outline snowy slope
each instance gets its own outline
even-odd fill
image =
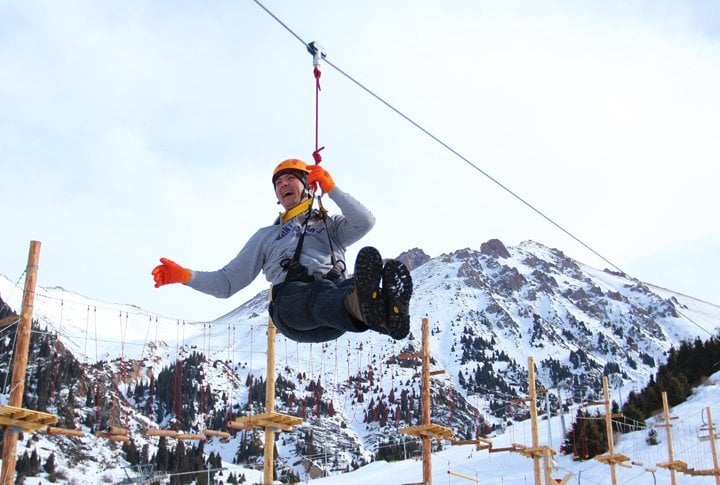
[[[527,443],[526,409],[510,402],[527,391],[527,358],[533,356],[540,386],[553,389],[563,386],[563,393],[577,401],[597,395],[602,372],[610,369],[613,399],[619,400],[630,391],[642,388],[673,345],[685,339],[706,338],[720,327],[720,307],[606,271],[591,268],[565,257],[561,252],[530,241],[506,249],[500,241],[488,241],[477,250],[464,249],[430,259],[418,249],[403,255],[415,261],[411,336],[399,343],[372,332],[348,335],[328,344],[299,344],[279,336],[276,341],[276,372],[295,389],[278,392],[277,408],[285,413],[306,415],[305,424],[278,442],[279,460],[304,477],[305,470],[298,464],[302,455],[321,463],[330,449],[337,468],[369,464],[378,451],[400,436],[398,429],[417,422],[420,390],[417,364],[398,361],[399,353],[420,350],[421,320],[426,316],[430,321],[432,368],[447,371],[433,379],[433,420],[454,429],[462,437],[473,436],[481,422],[496,428],[498,446],[513,442]],[[102,302],[59,288],[37,288],[34,315],[42,328],[57,335],[79,362],[88,365],[102,360],[115,375],[131,363],[133,371],[117,388],[123,393],[195,351],[208,357],[199,372],[218,400],[224,395],[237,411],[252,397],[246,382],[266,375],[267,291],[229,313],[208,322],[185,322],[154,315],[132,305]],[[482,467],[500,467],[502,484],[531,470],[526,458],[509,454],[486,454],[463,446],[438,452],[448,464],[464,463],[484,478],[488,476]],[[146,428],[167,426],[167,422],[154,423],[133,408],[140,405],[129,398],[120,413],[130,418],[130,428],[139,444],[157,445],[157,440],[142,437]],[[19,309],[23,288],[0,275],[0,297],[15,309]],[[98,470],[83,469],[83,475],[98,477],[123,464],[117,453],[102,457],[98,452]],[[228,443],[206,442],[206,452],[215,451],[231,464],[238,445],[238,437]],[[389,470],[408,470],[407,481],[419,481],[417,461],[388,464],[377,473],[387,476]],[[364,466],[352,476],[371,478],[379,463]],[[553,448],[558,449],[561,438],[557,418],[553,418]],[[203,430],[202,412],[194,423],[183,423],[189,432]],[[310,434],[315,451],[310,455],[299,450]],[[559,466],[579,472],[581,464],[566,463],[567,458],[558,457]],[[91,457],[97,440],[90,437],[81,441]],[[598,465],[584,464],[583,479],[589,478]],[[409,402],[410,414],[401,414],[401,397]],[[42,438],[44,449],[54,449],[58,442]],[[320,411],[320,403],[333,406],[332,415]],[[494,406],[506,410],[502,416],[490,410]],[[623,434],[618,446],[630,438]],[[557,411],[557,399],[550,404]]]
[[[505,485],[534,483],[532,459],[513,452],[491,453],[487,450],[477,451],[474,445],[460,445],[432,454],[432,483],[459,484],[473,483],[467,479],[448,474],[449,470],[475,479],[485,485]],[[672,425],[671,429],[675,460],[682,461],[694,470],[712,470],[713,466],[710,442],[702,437],[708,436],[706,408],[710,407],[711,415],[716,422],[720,417],[720,373],[716,373],[684,403],[671,409]],[[646,444],[647,429],[616,435],[615,453],[627,456],[633,464],[629,467],[616,466],[618,483],[650,483],[660,485],[672,483],[670,471],[657,465],[669,461],[666,429],[658,427],[658,444],[653,446]],[[342,475],[341,482],[347,485],[418,483],[423,480],[422,462],[414,458],[399,462],[375,462],[354,472]],[[610,467],[596,460],[574,461],[571,455],[554,455],[552,478],[560,479],[571,473],[570,484],[611,484]],[[492,438],[494,448],[508,447],[514,443],[531,447],[532,435],[529,420],[515,424]],[[539,427],[539,444],[558,450],[561,444],[561,416],[553,416],[550,421],[542,420]],[[677,483],[714,484],[716,478],[709,476],[694,476],[676,472]],[[312,481],[318,485],[338,483],[339,478],[335,476]],[[663,422],[663,415],[647,421],[648,429]],[[563,417],[569,427],[573,411]]]

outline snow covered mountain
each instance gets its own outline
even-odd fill
[[[399,429],[420,422],[419,360],[400,360],[401,353],[420,351],[421,318],[428,317],[431,327],[430,351],[433,369],[447,371],[432,380],[433,422],[453,428],[459,439],[502,433],[527,417],[527,407],[516,400],[527,394],[527,357],[535,358],[538,386],[551,390],[549,406],[556,412],[564,403],[595,399],[601,391],[601,376],[608,375],[618,402],[632,390],[640,390],[655,372],[670,348],[685,340],[710,338],[720,327],[720,307],[606,270],[597,270],[568,258],[560,251],[529,241],[511,248],[494,239],[475,249],[464,249],[432,258],[417,248],[398,256],[411,268],[415,284],[410,338],[400,342],[372,332],[350,335],[326,344],[299,344],[279,336],[276,341],[277,411],[304,417],[303,425],[278,437],[278,477],[309,478],[319,467],[332,474],[357,468],[375,460],[390,460],[411,456],[419,444],[399,433]],[[174,428],[192,434],[209,428],[224,429],[227,419],[263,410],[266,367],[267,291],[211,322],[174,321],[130,305],[99,302],[60,288],[38,288],[34,312],[39,330],[32,375],[38,381],[41,368],[52,369],[53,393],[37,399],[59,415],[62,402],[72,404],[62,412],[64,425],[87,431],[82,439],[42,437],[44,461],[53,452],[68,476],[107,477],[115,481],[125,475],[119,468],[136,462],[126,456],[136,448],[151,457],[159,451],[160,439],[146,436],[147,428]],[[210,439],[202,444],[204,454],[212,454],[239,473],[253,474],[243,468],[262,461],[262,434],[249,431],[237,433],[229,440]],[[113,424],[128,427],[134,449],[114,454],[90,433]],[[0,298],[15,312],[19,311],[23,288],[0,276]],[[64,354],[80,368],[77,379],[64,379],[57,357]],[[8,371],[9,352],[0,357],[0,378]],[[25,439],[20,453],[38,447],[34,437]],[[10,349],[10,331],[0,329],[0,339]],[[56,351],[42,355],[40,343]]]

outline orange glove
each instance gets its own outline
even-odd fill
[[[321,189],[323,193],[328,193],[335,188],[335,184],[329,172],[317,165],[308,166],[310,171],[307,179],[308,186],[312,186],[319,183]]]
[[[151,271],[154,279],[156,288],[167,284],[178,283],[186,284],[190,279],[191,275],[191,271],[166,258],[160,258],[161,264],[157,266]]]

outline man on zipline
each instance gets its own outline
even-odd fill
[[[218,271],[191,271],[164,257],[152,273],[156,288],[169,283],[182,283],[196,290],[221,298],[228,298],[251,283],[261,270],[273,287],[269,313],[278,330],[288,338],[301,342],[321,342],[335,339],[347,332],[377,331],[399,340],[409,334],[409,304],[412,292],[412,280],[408,269],[398,260],[389,260],[384,264],[378,251],[371,247],[363,247],[357,256],[353,278],[346,279],[344,257],[346,247],[362,238],[374,226],[375,218],[362,204],[336,186],[330,174],[318,165],[309,166],[298,159],[289,159],[280,163],[273,172],[272,180],[278,202],[285,210],[272,225],[259,229],[231,262]],[[324,210],[312,210],[312,188],[318,185],[337,205],[343,214],[328,216]]]

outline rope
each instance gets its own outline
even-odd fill
[[[99,365],[97,342],[97,310],[95,306],[93,310],[94,314],[95,342],[95,380],[96,378],[95,387],[95,397],[96,413],[97,423],[100,424],[102,416],[100,402],[100,371],[101,369]],[[89,305],[88,308],[89,311]]]
[[[4,384],[3,382],[2,394],[6,394],[9,395],[12,391],[5,392],[10,387],[10,383],[11,369],[12,369],[17,341],[17,330],[13,336],[13,341],[11,346],[12,350],[9,356],[8,363],[8,371],[5,375]],[[7,327],[10,328],[11,326]]]
[[[154,368],[150,376],[150,409],[152,413],[155,413],[155,392],[156,382]],[[158,320],[156,316],[155,321],[155,337],[152,355],[151,358],[151,365],[154,365],[156,353],[158,346],[157,344],[158,340]],[[152,321],[152,317],[150,317],[150,321]]]
[[[250,335],[250,345],[249,380],[248,403],[249,409],[249,413],[252,414],[253,412],[253,403],[252,399],[254,382],[253,363],[253,345],[254,337],[253,326],[251,326]]]
[[[175,418],[174,429],[179,432],[182,404],[182,362],[180,356],[180,323],[179,319],[177,323],[176,340],[176,360],[174,374],[173,407],[173,411]]]
[[[118,391],[125,383],[125,372],[124,355],[125,341],[127,336],[128,316],[126,311],[125,316],[125,323],[123,327],[122,320],[122,311],[119,312],[120,319],[121,341],[122,339],[121,347],[120,370],[121,379],[120,384],[118,387]],[[129,426],[129,417],[127,413],[123,414],[124,419],[124,423],[126,430]],[[123,393],[127,390],[123,388]]]
[[[320,82],[321,72],[319,68],[320,59],[325,57],[325,55],[321,48],[312,41],[307,47],[309,52],[313,55],[313,74],[316,82],[315,83],[315,149],[312,155],[316,164],[319,164],[323,160],[319,152],[325,148],[323,147],[319,147],[319,94],[321,89]]]
[[[232,419],[233,391],[231,376],[233,374],[232,369],[229,365],[226,370],[227,374],[227,382],[226,380],[227,388],[226,417],[225,420],[226,423]],[[227,362],[232,363],[234,362],[234,348],[235,342],[234,337],[230,343],[227,347]],[[228,338],[231,333],[231,327],[229,322],[227,326],[228,332]]]
[[[10,385],[9,383],[11,372],[12,364],[14,360],[15,351],[17,340],[17,329],[14,333],[13,341],[11,348],[13,349],[9,356],[8,365],[8,372],[6,373],[2,388],[2,393],[3,395]],[[8,303],[13,296],[15,290],[19,289],[19,284],[27,272],[27,267],[18,278],[11,289],[10,293],[7,298]],[[7,326],[3,331],[8,331],[19,323],[20,318],[19,315],[17,320]],[[11,389],[7,394],[8,396],[12,391]]]
[[[53,369],[53,378],[50,393],[50,397],[54,406],[56,404],[55,391],[56,391],[59,368],[60,356],[60,340],[59,335],[62,331],[63,313],[64,302],[61,301],[59,324],[58,332],[56,333],[55,346],[55,351]]]

